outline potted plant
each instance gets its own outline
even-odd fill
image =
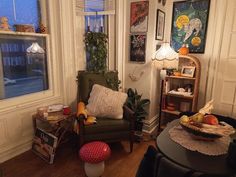
[[[150,100],[148,99],[142,99],[142,95],[138,94],[137,90],[135,89],[129,88],[127,92],[128,96],[128,98],[126,102],[126,104],[130,109],[134,111],[135,119],[136,117],[135,124],[135,131],[142,131],[143,123],[143,119],[145,119],[145,116],[148,115],[148,111],[147,113],[146,108],[150,103]]]
[[[94,32],[88,31],[85,35],[85,40],[84,40],[86,47],[86,51],[88,55],[87,64],[87,71],[99,72],[103,72],[106,71],[107,67],[106,63],[107,55],[107,44],[108,38],[106,34],[101,32]]]

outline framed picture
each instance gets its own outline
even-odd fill
[[[182,68],[181,75],[183,76],[190,77],[194,77],[195,67],[191,66],[183,66]]]
[[[130,12],[131,10],[130,21],[130,29],[131,33],[142,32],[147,32],[148,26],[148,17],[149,1],[141,1],[137,2],[133,2],[131,3],[131,7]]]
[[[145,63],[146,51],[146,34],[134,34],[130,35],[130,61]]]
[[[156,37],[155,35],[156,40],[163,40],[164,36],[164,32],[165,20],[165,13],[159,9],[157,10],[156,25]]]
[[[204,53],[205,48],[206,36],[208,21],[210,2],[210,0],[199,0],[195,1],[184,1],[174,2],[173,7],[172,25],[171,36],[171,45],[177,52],[179,49],[184,44],[188,44],[190,53]]]

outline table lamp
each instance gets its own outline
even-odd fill
[[[175,52],[171,47],[169,43],[165,42],[161,45],[161,46],[154,54],[152,60],[161,62],[159,61],[169,60],[169,61],[173,60],[178,59],[178,53]],[[160,71],[161,87],[160,97],[159,112],[158,130],[158,132],[160,131],[161,121],[161,117],[162,101],[163,98],[162,97],[164,82],[164,80],[166,76],[166,70],[162,69]]]

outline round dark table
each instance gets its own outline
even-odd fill
[[[157,147],[161,153],[169,159],[176,163],[192,170],[204,173],[211,175],[215,175],[230,176],[236,174],[236,171],[229,167],[226,162],[226,153],[225,155],[215,156],[211,156],[205,155],[195,151],[191,151],[185,148],[171,140],[169,135],[169,131],[173,126],[178,125],[179,120],[175,120],[171,122],[170,122],[165,129],[161,132],[159,136],[157,137],[156,142]]]

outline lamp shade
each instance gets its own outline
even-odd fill
[[[27,53],[37,53],[41,54],[45,53],[44,49],[42,47],[41,48],[37,42],[34,42],[34,44],[33,42],[31,46],[27,48]]]
[[[155,52],[152,58],[154,60],[160,60],[158,61],[165,60],[171,60],[178,59],[178,53],[177,53],[171,48],[169,43],[163,43],[159,49]]]

